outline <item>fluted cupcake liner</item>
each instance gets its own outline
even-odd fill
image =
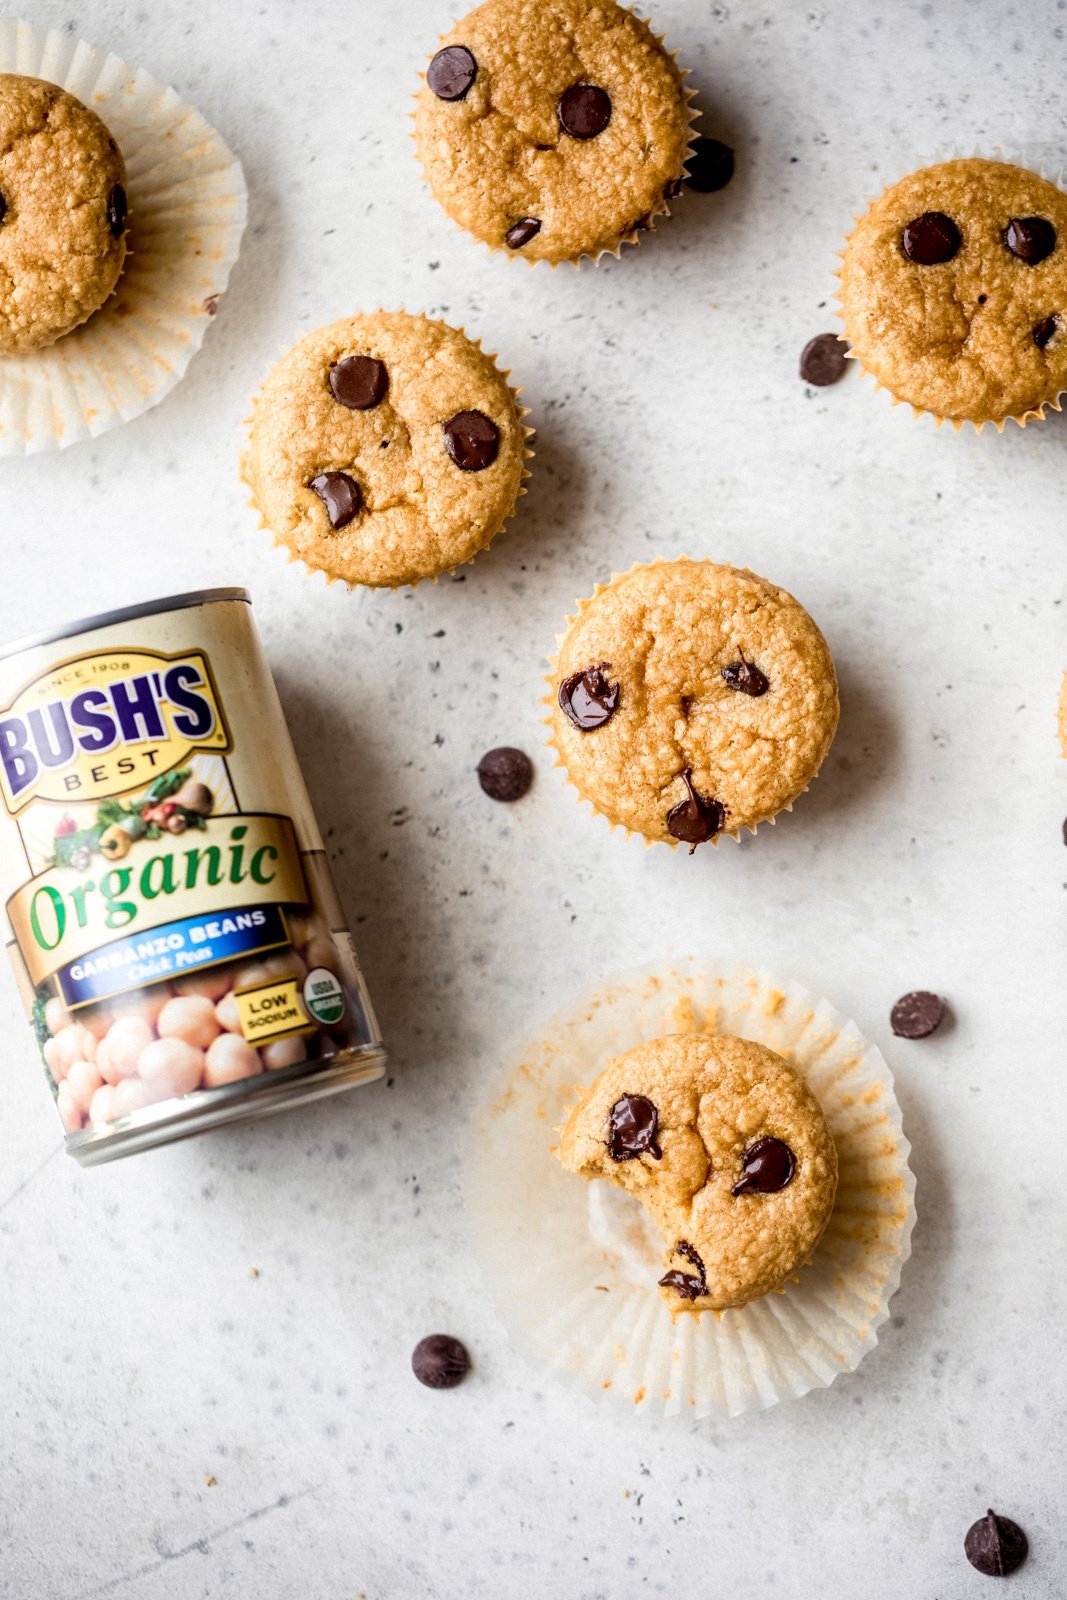
[[[927,410],[897,396],[868,369],[859,355],[849,348],[845,357],[854,361],[876,390],[888,394],[892,406],[908,405],[915,420],[930,418],[936,430],[948,423],[957,435],[969,424],[979,435],[988,424],[1002,435],[1008,422],[1013,421],[1021,428],[1033,421],[1045,421],[1049,411],[1061,412],[1067,389],[1060,390],[1055,396],[1017,414],[977,419],[949,418]],[[1067,192],[1062,162],[1029,161],[1024,152],[997,146],[991,151],[980,146],[969,150],[956,147],[947,152],[936,150],[932,156],[920,157],[905,166],[874,195],[867,195],[866,210],[870,208],[884,191],[924,167],[955,160],[974,159],[993,161],[1024,168]],[[840,266],[834,269],[835,286],[831,291],[831,297],[836,303],[836,314],[844,327],[845,321],[840,287],[841,271]],[[839,262],[855,227],[846,234],[842,249],[837,252]],[[863,212],[854,214],[854,227],[862,218]],[[847,330],[839,337],[848,344]]]
[[[605,246],[595,252],[584,251],[578,256],[547,262],[553,271],[562,266],[580,267],[588,260],[597,268],[604,256],[620,259],[623,245],[639,245],[645,235],[656,231],[655,218],[671,216],[669,197],[665,193],[661,200],[611,246]],[[689,69],[678,65],[679,50],[666,50],[666,34],[651,36],[674,63],[678,71],[686,107],[688,141],[679,181],[688,176],[689,163],[694,151],[693,124],[704,113],[694,106],[696,90],[687,86],[685,80],[689,75]],[[492,253],[502,254],[510,260],[522,259],[529,269],[543,263],[543,258],[524,257],[521,251],[509,250],[505,244],[493,244],[472,233],[449,216],[449,220]],[[622,10],[650,26],[649,19],[640,16],[634,7],[622,6]],[[416,157],[427,183],[431,187],[417,148],[417,133],[413,130],[410,136],[416,143]],[[438,35],[439,45],[443,45],[452,29]],[[418,112],[413,107],[410,117],[413,123]],[[426,72],[420,71],[420,81],[425,82]],[[453,27],[463,18],[456,17]]]
[[[875,1344],[910,1251],[915,1185],[891,1074],[883,1056],[829,1002],[772,975],[695,960],[614,981],[555,1016],[544,1035],[508,1060],[476,1122],[464,1176],[468,1222],[487,1287],[514,1347],[527,1358],[594,1400],[620,1403],[641,1415],[694,1418],[758,1410],[829,1384],[855,1367]],[[738,1309],[673,1319],[657,1288],[664,1246],[637,1200],[602,1180],[587,1182],[563,1170],[553,1152],[560,1124],[578,1085],[589,1083],[610,1059],[644,1040],[694,1030],[738,1035],[774,1049],[805,1075],[819,1100],[838,1151],[840,1173],[834,1212],[811,1261],[781,1290]]]
[[[575,611],[566,617],[563,631],[556,635],[556,649],[549,658],[550,673],[543,678],[549,692],[541,698],[541,703],[550,708],[555,705],[558,688],[559,654],[572,626],[597,597],[617,581],[640,569],[699,559],[682,554],[671,558],[658,557],[650,561],[634,561],[626,571],[612,573],[607,582],[595,584],[591,595],[575,599]],[[672,838],[652,838],[610,817],[580,790],[571,773],[564,755],[551,732],[545,743],[554,755],[553,766],[562,770],[566,781],[575,792],[576,803],[585,806],[613,832],[621,829],[627,840],[637,838],[648,848],[661,844],[676,851],[685,842]],[[774,826],[778,816],[791,812],[796,801],[808,793],[819,774],[817,770],[802,790],[774,814],[755,823],[747,823],[735,828],[724,827],[706,843],[715,848],[726,838],[739,845],[744,834],[756,835],[761,826]],[[552,710],[542,721],[547,728],[553,728]]]
[[[50,346],[24,354],[0,356],[0,455],[24,455],[65,446],[103,433],[155,406],[180,381],[217,310],[237,255],[246,218],[247,198],[241,165],[200,113],[140,69],[67,34],[12,18],[0,19],[0,71],[48,79],[71,93],[100,115],[120,146],[127,169],[129,217],[125,266],[113,295],[88,321]]]
[[[453,576],[460,566],[469,566],[493,544],[517,513],[519,499],[526,495],[525,481],[532,476],[527,464],[536,454],[531,442],[536,431],[522,420],[530,414],[530,408],[521,404],[522,389],[508,383],[512,369],[499,368],[497,354],[485,351],[480,339],[469,334],[464,326],[455,327],[439,318],[426,318],[462,335],[492,363],[507,385],[523,437],[522,470],[512,507],[482,546],[463,562],[408,582],[374,584],[353,583],[308,562],[297,552],[268,523],[257,500],[250,459],[251,430],[260,392],[253,396],[250,412],[245,419],[248,444],[240,459],[240,478],[248,493],[248,503],[258,519],[260,528],[271,534],[274,547],[284,551],[290,564],[300,565],[311,575],[322,575],[328,588],[339,581],[351,591],[356,590],[363,596],[372,589],[413,589],[425,582],[436,583],[439,579]],[[366,315],[386,314],[387,308],[379,307]],[[278,353],[281,360],[292,346],[287,345]]]

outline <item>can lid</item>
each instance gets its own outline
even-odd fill
[[[250,593],[242,587],[221,587],[183,593],[89,616],[64,625],[22,638],[0,647],[0,660],[16,655],[26,650],[46,645],[76,635],[158,614],[224,601],[251,603]]]

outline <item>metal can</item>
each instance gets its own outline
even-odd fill
[[[0,653],[0,872],[12,963],[71,1154],[87,1166],[379,1078],[385,1052],[245,590],[218,588],[107,613],[10,646]]]

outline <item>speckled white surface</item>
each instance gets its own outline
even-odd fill
[[[1029,1530],[1033,1557],[1008,1594],[1060,1597],[1067,1581],[1062,1485],[1064,1262],[1063,880],[1067,769],[1056,762],[1053,704],[1067,653],[1062,620],[1064,421],[997,436],[934,434],[850,375],[836,390],[808,393],[795,376],[800,346],[828,325],[833,251],[863,196],[936,150],[1001,143],[1055,156],[1061,129],[1064,0],[766,4],[660,0],[655,15],[694,70],[709,130],[737,145],[738,177],[720,197],[687,196],[659,235],[599,273],[513,269],[455,231],[422,189],[405,122],[417,70],[451,12],[429,0],[266,0],[262,5],[39,0],[33,17],[113,47],[195,101],[246,163],[251,224],[228,296],[186,380],[160,408],[95,445],[5,466],[0,481],[5,634],[199,583],[248,583],[393,1050],[391,1085],[85,1174],[66,1157],[9,981],[0,988],[4,1054],[0,1179],[0,1594],[13,1600],[261,1600],[265,1595],[390,1600],[552,1595],[571,1600],[663,1594],[972,1597],[989,1587],[962,1558],[963,1531],[990,1504]],[[891,1326],[857,1373],[801,1402],[732,1423],[683,1428],[580,1403],[510,1353],[465,1245],[459,1199],[465,1124],[508,1042],[606,972],[693,951],[768,965],[824,993],[886,1049],[914,1147],[920,1221]],[[482,797],[471,768],[500,741],[539,751],[541,662],[575,595],[634,559],[684,550],[750,565],[797,592],[826,630],[843,679],[843,726],[822,779],[794,813],[747,845],[685,857],[626,843],[579,809],[543,754],[531,797],[507,811]],[[385,302],[463,321],[514,366],[540,432],[531,491],[511,532],[456,583],[358,599],[284,564],[247,510],[235,467],[248,395],[276,354],[306,327]],[[443,1327],[470,1343],[477,1372],[452,1394],[420,1389],[407,1366],[416,1338]],[[956,1026],[922,1045],[892,1040],[886,1016],[896,994],[921,985],[950,995]]]

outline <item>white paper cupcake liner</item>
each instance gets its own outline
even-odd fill
[[[23,455],[62,447],[101,434],[156,405],[182,377],[216,311],[237,255],[247,213],[247,194],[240,164],[205,118],[145,72],[66,34],[6,17],[0,20],[0,71],[38,77],[60,85],[100,115],[118,142],[127,166],[129,217],[127,260],[113,296],[83,325],[44,350],[0,357],[0,456]]]
[[[997,144],[991,148],[979,145],[972,148],[955,146],[947,150],[941,147],[918,154],[875,192],[867,194],[863,210],[855,213],[841,249],[837,253],[838,262],[843,259],[844,249],[856,226],[882,193],[913,173],[924,168],[956,160],[975,159],[999,162],[1027,169],[1067,193],[1067,169],[1062,148],[1046,145],[1027,151]],[[1045,421],[1049,411],[1061,412],[1067,390],[1062,390],[1036,406],[998,418],[956,419],[945,417],[898,397],[866,368],[861,358],[849,348],[846,352],[847,358],[854,360],[875,391],[885,391],[893,407],[903,405],[909,407],[915,420],[929,422],[936,432],[947,422],[954,433],[959,434],[968,425],[979,435],[988,424],[1000,435],[1011,420],[1021,428],[1034,421]],[[840,286],[841,268],[835,268],[828,298],[835,304],[835,314],[843,326],[838,338],[848,344]]]
[[[514,1056],[477,1124],[466,1167],[466,1203],[474,1243],[490,1293],[513,1344],[524,1356],[595,1399],[613,1398],[644,1414],[693,1418],[744,1413],[829,1385],[842,1372],[852,1372],[875,1343],[910,1250],[915,1185],[891,1074],[881,1053],[826,1001],[767,974],[692,961],[615,982],[557,1015],[545,1036]],[[695,1029],[739,1035],[775,1049],[806,1075],[822,1106],[839,1152],[840,1175],[835,1210],[812,1260],[780,1291],[734,1311],[672,1318],[656,1287],[663,1268],[663,1243],[636,1200],[603,1181],[587,1182],[563,1170],[553,1154],[558,1129],[578,1085],[587,1085],[608,1060],[644,1040]]]

